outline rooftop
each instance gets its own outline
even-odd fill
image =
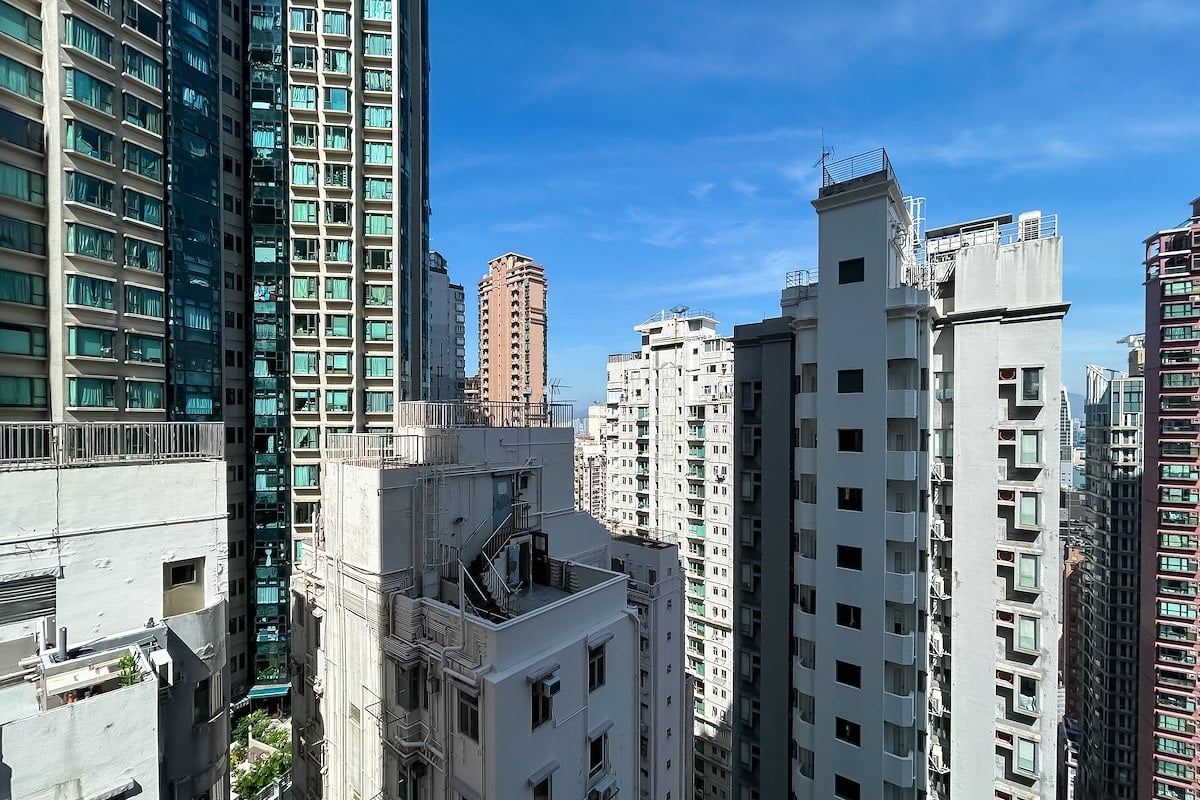
[[[94,466],[171,461],[220,460],[224,458],[224,425],[219,422],[107,422],[85,423],[16,422],[0,424],[0,471]]]
[[[489,401],[471,401],[441,402],[414,401],[397,403],[395,408],[397,424],[400,428],[573,428],[573,406],[568,403],[532,403]]]
[[[822,179],[819,197],[824,197],[846,191],[858,185],[864,185],[880,181],[895,180],[895,175],[885,150],[880,148],[840,160],[829,162],[821,159]]]

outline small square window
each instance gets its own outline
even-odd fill
[[[863,452],[863,429],[838,429],[838,450],[844,452]]]
[[[859,783],[840,775],[835,774],[835,778],[834,789],[835,797],[841,800],[860,800],[861,796]]]
[[[170,578],[170,584],[172,588],[182,585],[196,583],[196,564],[192,563],[186,564],[176,565],[171,567]]]
[[[863,393],[863,370],[858,369],[856,370],[838,370],[838,393]]]
[[[861,726],[857,723],[839,717],[835,717],[835,734],[838,739],[854,745],[859,746],[861,742]]]
[[[839,683],[857,688],[861,688],[861,666],[856,664],[840,661],[835,661],[835,680]]]
[[[837,625],[854,629],[861,629],[861,608],[853,605],[837,603],[836,606],[836,621]]]
[[[863,282],[865,277],[865,264],[863,258],[857,258],[839,261],[838,268],[838,280],[839,284],[843,284]]]
[[[837,508],[841,510],[856,511],[861,512],[863,509],[863,489],[856,487],[837,487]]]
[[[840,568],[861,571],[862,567],[862,548],[853,546],[843,545],[837,545],[837,566]]]

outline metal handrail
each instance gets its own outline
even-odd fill
[[[69,423],[0,423],[0,471],[7,470],[91,466],[118,463],[151,463],[174,460],[220,460],[224,458],[224,425],[219,422],[123,422]]]
[[[822,188],[835,184],[882,172],[890,179],[894,178],[894,173],[884,147],[834,162],[822,164]]]
[[[328,434],[325,455],[328,460],[379,468],[386,466],[418,464],[424,465],[456,463],[458,455],[458,438],[453,432],[432,433],[352,433]]]
[[[436,428],[560,428],[573,427],[573,407],[570,403],[478,401],[440,402],[410,401],[397,403],[395,408],[397,425],[401,427]]]

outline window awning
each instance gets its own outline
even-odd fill
[[[249,698],[255,699],[287,696],[290,691],[290,684],[280,684],[278,685],[261,685],[252,687],[248,694]]]

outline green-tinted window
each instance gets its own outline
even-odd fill
[[[75,254],[108,261],[114,261],[114,247],[115,235],[111,232],[78,223],[67,223],[67,252]]]
[[[113,135],[75,120],[68,119],[66,133],[66,145],[68,149],[75,151],[108,163],[113,163]]]
[[[341,375],[351,375],[351,363],[352,353],[346,352],[332,352],[325,355],[325,368],[326,374]]]
[[[385,271],[392,271],[393,267],[393,252],[389,250],[375,249],[366,249],[364,252],[365,269]]]
[[[345,12],[337,12],[327,11],[322,14],[322,26],[323,32],[327,34],[344,35],[349,35],[349,15]]]
[[[364,391],[365,405],[365,411],[368,413],[387,413],[393,411],[393,393],[389,391]]]
[[[4,301],[39,306],[46,306],[46,285],[44,277],[4,269],[0,269],[0,301]]]
[[[293,162],[291,166],[291,172],[292,176],[291,183],[295,186],[317,186],[317,164],[309,162]]]
[[[133,409],[164,409],[164,394],[163,390],[164,384],[160,382],[125,380],[126,408]]]
[[[162,200],[127,188],[124,192],[124,217],[157,226],[162,226]]]
[[[323,53],[323,70],[327,72],[338,74],[349,74],[349,51],[341,49],[332,49],[326,48]]]
[[[393,163],[393,145],[390,143],[368,142],[364,142],[363,153],[364,163],[371,164],[389,165]]]
[[[351,257],[351,243],[349,239],[327,239],[325,242],[325,259],[328,261],[345,262],[349,262]]]
[[[366,287],[365,302],[367,306],[391,306],[393,301],[393,287],[389,285],[369,285]]]
[[[327,149],[347,150],[350,148],[349,137],[349,130],[348,126],[332,125],[325,126],[324,142]]]
[[[293,427],[293,449],[315,449],[319,447],[319,435],[320,429],[316,427]]]
[[[325,408],[327,411],[344,412],[351,411],[350,390],[325,390]]]
[[[315,223],[317,220],[317,211],[318,205],[317,201],[293,201],[291,218],[293,222],[306,223]]]
[[[0,215],[0,248],[14,249],[21,252],[42,255],[46,254],[46,238],[45,227],[37,224]]]
[[[125,313],[158,318],[162,319],[164,315],[163,302],[163,293],[157,290],[130,285],[125,286]]]
[[[393,52],[393,45],[392,36],[385,34],[378,34],[368,33],[363,35],[363,44],[365,55],[391,56]]]
[[[155,59],[127,45],[124,48],[124,73],[156,88],[162,88],[162,65]]]
[[[391,128],[393,123],[393,115],[391,106],[366,106],[363,108],[364,116],[364,126],[374,128]]]
[[[64,36],[66,43],[79,49],[107,63],[112,63],[112,37],[79,18],[68,16],[65,20],[65,31]]]
[[[0,322],[0,353],[34,356],[46,356],[46,330],[43,328]]]
[[[45,179],[43,175],[20,168],[16,166],[0,162],[0,194],[8,197],[45,206]]]
[[[352,177],[352,170],[351,165],[330,163],[326,165],[325,174],[324,185],[327,186],[343,188],[349,188]]]
[[[4,55],[0,54],[0,88],[4,88],[41,103],[43,97],[42,73]]]
[[[113,114],[113,99],[114,89],[112,85],[97,78],[85,72],[67,67],[64,71],[64,90],[66,96],[107,114]]]
[[[315,110],[316,106],[316,86],[294,85],[290,87],[290,107],[298,109]]]
[[[293,353],[293,374],[300,375],[314,375],[318,374],[319,366],[319,354],[314,352],[298,351]]]
[[[109,310],[115,310],[114,297],[114,282],[77,274],[67,274],[67,303]]]
[[[391,235],[393,231],[393,217],[390,215],[376,214],[366,214],[364,225],[366,234],[371,235]]]
[[[292,145],[298,147],[315,148],[317,145],[317,126],[314,124],[293,124],[291,129],[292,131]]]
[[[162,110],[156,106],[136,96],[126,92],[123,96],[124,116],[125,121],[156,134],[162,134]]]
[[[364,182],[364,193],[367,199],[391,199],[393,196],[393,180],[389,178],[381,178],[367,177]]]
[[[160,38],[161,19],[147,8],[132,0],[127,0],[123,3],[125,11],[125,24],[147,37],[157,42]]]
[[[163,247],[157,244],[132,238],[126,234],[124,238],[125,255],[124,260],[125,266],[157,273],[163,273]]]
[[[330,299],[347,300],[352,298],[351,279],[347,277],[327,277],[325,280],[325,298]]]
[[[292,295],[293,299],[312,299],[316,297],[317,283],[317,278],[313,277],[294,277],[292,280]]]
[[[73,377],[68,379],[68,404],[73,407],[115,407],[115,380],[109,379]]]
[[[350,334],[350,318],[346,315],[327,315],[325,323],[325,335],[336,337],[348,337]]]
[[[162,155],[130,142],[124,142],[124,168],[156,181],[162,181]]]
[[[7,376],[0,375],[0,407],[21,407],[44,408],[48,404],[47,381],[43,378],[38,378]]]
[[[319,478],[319,465],[312,464],[310,465],[295,465],[293,468],[293,482],[296,487],[309,488],[318,486]]]
[[[8,3],[0,1],[0,32],[40,50],[42,46],[41,24],[39,20],[21,11]]]
[[[369,320],[365,322],[365,337],[367,341],[392,341],[393,337],[393,323],[390,321]]]
[[[163,338],[139,334],[127,333],[126,337],[125,350],[125,360],[129,362],[163,363]]]
[[[367,377],[392,377],[394,373],[393,362],[393,356],[364,356],[364,372]]]
[[[364,74],[364,89],[371,91],[391,91],[393,85],[391,72],[386,70],[379,70],[367,69]]]
[[[293,259],[300,261],[316,261],[319,257],[319,243],[317,239],[307,238],[294,238],[291,240],[293,247]]]
[[[363,0],[363,15],[366,19],[379,20],[392,20],[392,0]]]
[[[112,211],[113,205],[114,184],[88,174],[68,171],[64,175],[64,197],[66,201],[82,203],[106,211]]]

